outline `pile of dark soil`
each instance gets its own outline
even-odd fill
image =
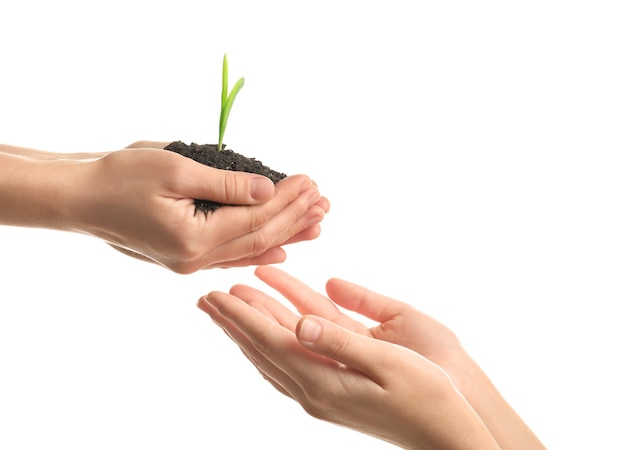
[[[193,143],[188,145],[180,141],[176,141],[165,147],[165,150],[173,151],[201,163],[214,168],[234,171],[238,171],[259,174],[267,177],[276,183],[285,178],[286,174],[273,170],[254,158],[247,157],[224,147],[222,150],[218,150],[216,144],[205,144],[201,145]],[[216,210],[223,204],[208,200],[202,199],[195,199],[196,212],[199,210],[207,214]]]

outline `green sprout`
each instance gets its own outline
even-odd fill
[[[243,86],[244,82],[244,78],[240,78],[236,83],[230,93],[228,93],[228,63],[226,54],[224,54],[222,76],[222,85],[221,106],[219,126],[219,133],[218,150],[221,151],[223,147],[223,138],[228,118],[236,96]]]

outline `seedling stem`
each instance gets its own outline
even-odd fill
[[[219,131],[218,150],[221,151],[223,147],[223,139],[229,115],[236,96],[243,86],[244,82],[244,78],[240,78],[235,84],[229,94],[228,91],[228,63],[226,54],[224,54],[223,62],[222,79],[221,108],[219,126]]]

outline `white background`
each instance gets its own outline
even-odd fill
[[[252,2],[2,1],[0,8],[0,142],[52,151],[99,151],[119,149],[139,139],[216,143],[222,55],[228,53],[232,83],[242,75],[247,81],[232,110],[225,143],[284,172],[311,174],[333,205],[319,240],[291,247],[284,268],[320,291],[330,276],[343,277],[408,302],[446,323],[454,330],[515,408],[550,449],[626,448],[623,431],[625,391],[623,304],[626,299],[626,162],[625,16],[618,1],[433,2],[393,1]],[[256,285],[251,268],[209,271],[185,276],[125,257],[94,238],[50,231],[1,227],[0,236],[0,448],[128,449],[343,448],[386,449],[388,444],[309,417],[297,404],[274,391],[195,303],[202,294],[240,282]]]

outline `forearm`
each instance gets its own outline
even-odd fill
[[[70,153],[49,152],[30,148],[7,145],[8,144],[0,144],[0,154],[14,155],[37,160],[90,160],[98,158],[109,152],[89,153],[84,152]]]
[[[469,381],[462,390],[465,397],[482,420],[503,450],[542,450],[546,448],[533,432],[500,393],[482,370],[471,358],[467,357],[465,368]]]
[[[5,225],[66,230],[72,229],[74,196],[78,193],[77,187],[81,162],[72,160],[45,159],[26,157],[22,154],[4,152],[7,146],[2,146],[0,154],[0,224]]]
[[[412,422],[408,422],[406,428],[406,440],[400,439],[391,442],[404,448],[411,449],[431,448],[436,449],[479,450],[502,450],[502,448],[483,421],[456,389],[452,388],[448,394],[439,396],[436,401],[419,403],[413,407],[414,418]],[[429,389],[430,394],[438,389]],[[411,436],[412,432],[417,435]]]

